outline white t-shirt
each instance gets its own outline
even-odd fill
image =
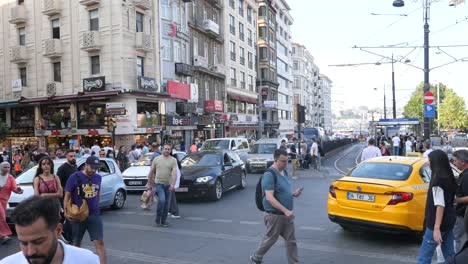
[[[423,157],[428,158],[428,155],[434,150],[431,149],[426,150],[423,154]]]
[[[92,264],[99,264],[100,262],[98,256],[89,250],[68,245],[59,240],[63,247],[64,251],[64,258],[62,264],[79,264],[83,263]],[[4,259],[0,260],[0,264],[29,264],[23,253],[21,251],[17,253],[4,258]]]
[[[413,145],[411,141],[409,140],[407,140],[405,144],[406,148],[406,152],[409,153],[407,152],[412,152],[412,145]]]
[[[311,153],[309,153],[313,156],[319,156],[318,149],[318,144],[314,142],[311,147]]]
[[[376,157],[380,157],[381,155],[381,150],[378,148],[374,146],[367,146],[363,151],[361,155],[361,161],[364,161],[368,159]]]
[[[392,138],[393,144],[394,147],[399,146],[400,142],[400,138],[396,136]]]
[[[100,157],[99,156],[101,149],[99,146],[95,145],[94,144],[91,148],[91,151],[94,151],[96,156]]]

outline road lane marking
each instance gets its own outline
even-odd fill
[[[114,249],[106,248],[106,253],[110,256],[123,258],[125,260],[133,260],[141,262],[161,264],[197,264],[196,262],[192,261],[187,261],[172,259],[171,258],[159,257],[151,255],[141,253],[137,253],[125,251],[118,250]],[[84,248],[86,248],[92,251],[94,251],[95,248],[91,246],[88,246]]]
[[[208,219],[201,217],[185,217],[184,219],[195,221],[205,221]]]
[[[137,215],[144,216],[154,216],[157,214],[148,212],[142,212],[144,213],[140,213]]]
[[[325,231],[325,228],[318,227],[308,226],[299,226],[298,229],[305,230],[320,231]]]
[[[130,215],[138,213],[136,212],[122,211],[114,212],[117,214]]]
[[[233,220],[229,219],[212,219],[208,221],[212,222],[225,223],[233,223]]]
[[[358,154],[355,159],[355,164],[358,164],[358,158],[361,154],[363,150],[364,149],[359,146],[362,146],[362,144],[357,144],[348,149],[349,151],[347,152],[342,156],[335,160],[334,165],[335,169],[343,175],[348,173],[338,168],[338,165],[337,165],[339,161],[351,153],[353,153],[354,152],[350,150],[353,149],[356,147],[357,147],[361,148]]]
[[[257,225],[261,224],[260,222],[256,221],[240,221],[240,224],[249,225]]]
[[[242,242],[260,243],[261,236],[234,235],[201,231],[197,231],[186,229],[168,229],[156,228],[151,226],[147,226],[132,224],[106,223],[106,227],[113,227],[121,229],[139,230],[137,231],[164,233],[181,237],[187,236],[191,236],[199,238],[214,239]],[[416,263],[416,256],[400,256],[393,254],[373,253],[366,251],[353,250],[324,245],[320,245],[316,243],[298,243],[298,248],[314,251],[331,253],[335,254],[355,256],[404,263]]]

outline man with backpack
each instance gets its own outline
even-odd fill
[[[255,198],[258,209],[266,213],[264,220],[267,228],[266,235],[256,251],[250,258],[251,263],[257,264],[262,263],[263,257],[267,252],[276,242],[280,235],[285,239],[288,262],[289,264],[298,263],[298,259],[297,246],[295,234],[293,204],[293,197],[300,197],[302,190],[301,188],[292,193],[292,187],[289,181],[286,169],[288,162],[288,154],[286,150],[282,149],[277,149],[274,153],[274,164],[266,171],[257,184]]]

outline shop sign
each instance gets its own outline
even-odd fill
[[[32,127],[15,127],[17,128],[12,127],[10,130],[10,132],[9,136],[13,137],[30,136],[34,136],[34,128]]]
[[[104,76],[100,76],[100,77],[89,78],[83,79],[83,90],[86,92],[91,92],[104,91],[105,89],[105,78]]]
[[[150,92],[154,93],[158,91],[158,89],[155,78],[140,76],[138,80],[138,86],[139,90],[142,90],[146,92]]]
[[[264,101],[264,108],[270,109],[274,108],[278,108],[277,107],[278,102],[276,101]]]
[[[182,63],[175,63],[175,73],[179,75],[190,76],[192,76],[193,72],[193,66],[188,64]]]
[[[21,79],[16,79],[18,80],[12,80],[11,83],[12,92],[21,92],[22,90],[22,83]]]
[[[60,130],[52,130],[51,133],[51,135],[55,135],[56,136],[61,135],[61,134]]]
[[[218,100],[206,100],[204,105],[205,107],[205,111],[208,112],[223,112],[224,108],[223,106],[223,102]]]
[[[191,84],[190,85],[190,97],[189,102],[191,102],[198,103],[199,99],[198,85],[193,83]]]
[[[190,99],[190,85],[173,81],[167,81],[167,91],[171,98],[181,99],[188,100]]]
[[[197,108],[197,104],[195,103],[177,102],[176,105],[176,112],[179,114],[191,113],[195,113]]]
[[[232,121],[239,121],[238,115],[236,114],[231,114],[229,120]]]
[[[197,125],[198,121],[196,117],[178,116],[168,116],[167,119],[166,125],[169,126],[188,126]]]
[[[99,131],[96,129],[88,129],[88,135],[99,135]]]
[[[214,123],[214,118],[212,116],[208,115],[203,115],[199,117],[199,125],[210,125]]]

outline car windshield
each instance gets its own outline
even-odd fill
[[[378,179],[388,180],[403,181],[407,179],[412,172],[412,168],[410,165],[389,163],[377,162],[366,162],[361,164],[351,171],[349,175],[351,177],[363,178]]]
[[[277,145],[272,143],[268,143],[270,144],[256,144],[251,148],[251,152],[249,153],[256,154],[274,154],[275,150],[277,149]]]
[[[32,184],[38,167],[37,165],[33,167],[26,171],[16,178],[16,183],[19,184]],[[58,168],[64,163],[64,161],[62,162],[54,162],[54,173],[56,176]]]
[[[228,150],[229,148],[230,140],[211,140],[204,142],[204,143],[202,147],[203,150],[221,150],[219,149]]]
[[[151,160],[152,154],[147,154],[143,155],[135,162],[133,166],[150,166],[151,164]]]
[[[181,162],[182,167],[201,166],[211,167],[214,166],[219,166],[222,164],[221,161],[221,155],[219,154],[207,153],[209,154],[199,154],[189,155],[184,158]]]

